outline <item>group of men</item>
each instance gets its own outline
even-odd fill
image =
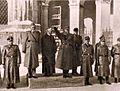
[[[34,23],[32,23],[31,26],[31,30],[26,32],[23,38],[22,51],[25,55],[24,62],[24,66],[28,68],[28,75],[27,73],[28,78],[37,78],[36,73],[36,69],[39,65],[38,56],[38,54],[42,53],[42,72],[46,77],[51,76],[55,73],[55,67],[63,70],[63,78],[72,78],[72,76],[80,75],[77,72],[77,67],[81,65],[81,72],[85,79],[85,85],[91,85],[90,81],[89,83],[89,78],[93,76],[92,67],[93,64],[95,59],[95,71],[97,76],[100,83],[101,84],[103,84],[102,80],[106,80],[107,85],[108,84],[112,84],[109,82],[110,70],[109,66],[111,62],[110,56],[114,57],[113,58],[112,65],[112,75],[115,79],[115,83],[117,83],[120,79],[120,70],[119,72],[120,64],[120,38],[118,38],[118,43],[112,47],[112,50],[109,50],[108,47],[105,42],[105,37],[103,34],[100,38],[100,42],[95,45],[95,51],[93,45],[90,44],[90,37],[86,35],[85,39],[84,44],[82,38],[78,33],[79,32],[78,28],[74,28],[74,34],[69,33],[69,27],[65,28],[62,33],[55,27],[54,29],[50,28],[48,29],[41,35],[39,31],[36,31],[36,27]],[[8,44],[3,47],[2,52],[2,63],[4,67],[5,71],[4,72],[4,79],[6,80],[7,84],[7,88],[15,88],[14,84],[20,81],[19,72],[19,67],[21,63],[21,56],[18,45],[13,44],[13,38],[14,37],[10,36],[6,39],[8,40]],[[61,44],[58,48],[56,44],[54,36],[52,34],[53,31],[60,40],[61,40]],[[55,60],[55,57],[57,50],[58,49],[57,60]],[[69,74],[69,70],[71,70],[72,68],[72,74]]]

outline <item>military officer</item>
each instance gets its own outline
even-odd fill
[[[13,38],[14,37],[10,36],[7,38],[8,44],[9,45],[5,45],[3,48],[2,53],[2,63],[4,67],[4,80],[6,81],[7,85],[7,89],[11,88],[15,88],[15,83],[20,82],[19,67],[21,63],[21,55],[19,49],[19,47],[17,45],[13,44]]]
[[[22,48],[22,52],[25,53],[24,64],[24,66],[28,68],[28,78],[37,78],[36,73],[36,68],[39,66],[38,55],[40,53],[41,49],[41,39],[40,32],[36,30],[36,26],[33,22],[31,25],[31,30],[26,32],[23,38],[24,38],[23,41]]]
[[[109,56],[109,51],[108,47],[105,43],[105,38],[102,38],[100,44],[101,44],[97,49],[97,54],[98,68],[98,75],[100,83],[101,85],[102,83],[103,78],[104,76],[107,78],[105,79],[107,84],[111,84],[109,81],[110,70],[109,67],[110,63]]]
[[[73,35],[69,33],[69,27],[67,27],[65,28],[63,33],[61,33],[57,30],[56,26],[54,29],[56,33],[56,34],[59,38],[61,40],[61,44],[59,50],[58,49],[58,54],[56,63],[56,67],[62,69],[63,71],[63,78],[70,78],[73,77],[69,74],[69,70],[72,69],[73,65],[72,66],[73,56]]]
[[[85,37],[85,42],[82,46],[82,58],[83,64],[82,62],[83,71],[83,75],[85,78],[85,85],[93,85],[89,82],[89,78],[93,76],[92,67],[92,66],[94,62],[94,50],[92,45],[90,43],[89,45],[90,39],[90,37],[88,36]]]
[[[116,44],[112,47],[111,54],[113,58],[112,65],[112,69],[111,76],[114,77],[114,81],[116,84],[119,80],[120,82],[120,38],[117,39],[117,44]]]
[[[78,36],[78,28],[74,28],[73,32],[74,30],[73,38],[73,42],[74,52],[73,50],[74,54],[73,52],[74,59],[73,57],[73,62],[72,75],[76,76],[77,75],[78,75],[77,71],[77,67],[81,65],[81,57],[82,43],[82,38],[79,34]]]

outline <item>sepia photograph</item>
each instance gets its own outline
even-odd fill
[[[120,30],[120,0],[0,0],[0,91],[36,91],[120,91]]]

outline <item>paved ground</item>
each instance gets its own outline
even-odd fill
[[[14,90],[15,89],[10,89],[9,91],[120,91],[120,84],[114,84],[110,85],[104,84],[105,85],[95,84],[97,85],[89,86],[78,87],[74,87],[60,88],[54,88],[40,89],[31,89],[27,87],[23,88],[18,88]],[[8,91],[6,88],[2,88],[4,89],[0,89],[0,91]]]

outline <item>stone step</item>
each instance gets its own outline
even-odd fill
[[[63,77],[61,74],[60,76],[46,77],[32,78],[28,79],[29,84],[29,88],[56,88],[65,87],[69,87],[76,86],[74,87],[79,86],[83,86],[84,82],[83,84],[84,80],[83,82],[83,77],[80,77],[76,76],[78,77],[68,78],[63,78]]]
[[[63,78],[62,75],[55,75],[57,76],[47,77],[40,76],[37,78],[30,78],[28,79],[29,87],[30,88],[54,88],[69,87],[77,87],[84,86],[84,77],[82,76],[74,76],[71,78]],[[99,80],[98,82],[96,75],[95,77],[90,78],[90,83],[95,84],[99,84]],[[114,83],[113,82],[113,78],[110,78],[110,82]],[[102,82],[105,83],[105,81]]]

